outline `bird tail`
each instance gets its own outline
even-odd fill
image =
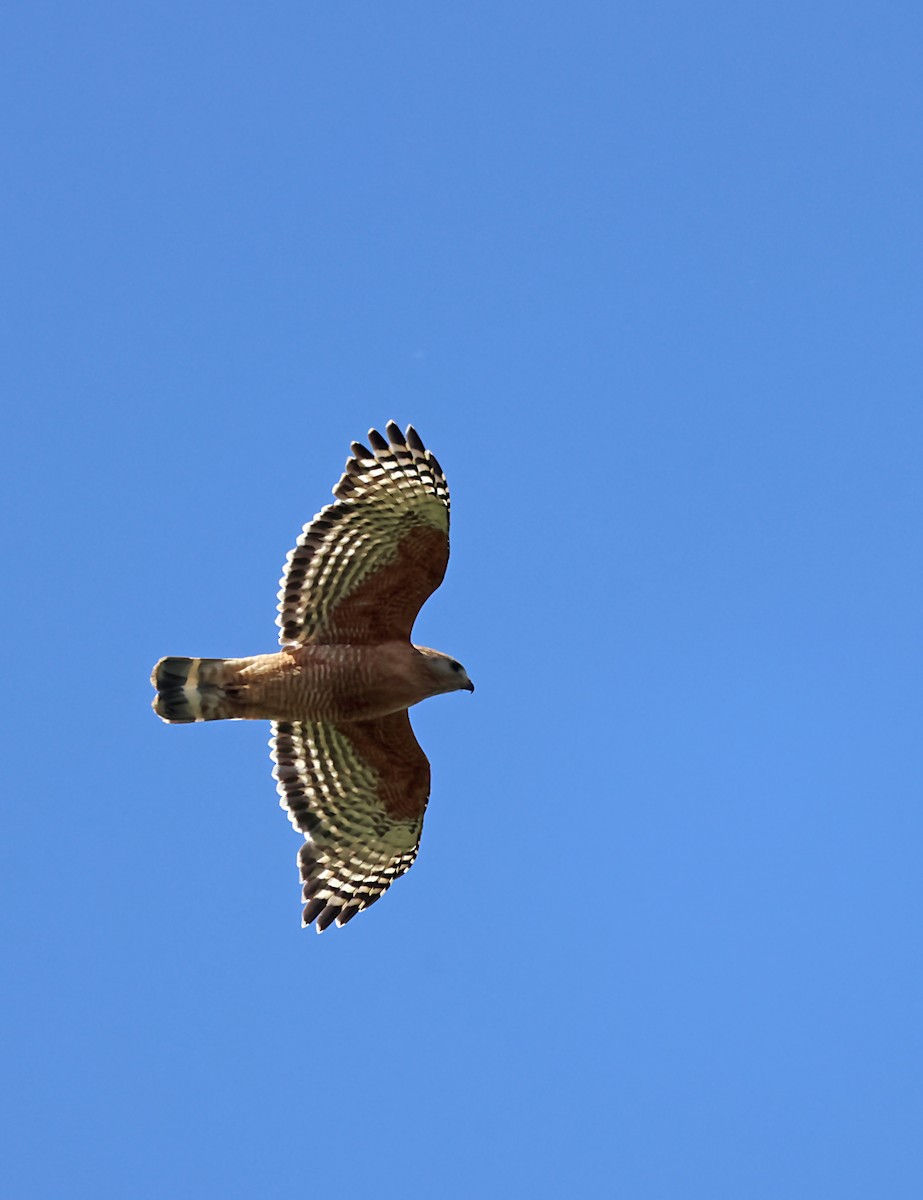
[[[234,660],[178,657],[165,657],[158,662],[153,671],[151,681],[157,693],[152,705],[156,714],[167,723],[185,723],[229,718],[240,714],[235,712],[234,697],[237,691],[232,682],[236,675]]]

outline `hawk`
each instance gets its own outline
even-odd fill
[[[433,694],[474,689],[462,665],[449,655],[410,643],[412,626],[423,603],[443,580],[449,555],[449,492],[442,469],[411,425],[403,435],[395,422],[388,422],[385,437],[373,429],[367,434],[371,449],[354,441],[343,475],[332,492],[336,499],[305,526],[286,562],[278,596],[280,652],[235,659],[168,657],[159,660],[152,674],[155,713],[170,725],[221,719],[263,719],[272,721],[270,747],[281,805],[305,841],[297,856],[303,887],[303,926],[315,923],[318,934],[335,922],[340,927],[376,901],[416,858],[430,787],[430,766],[413,733],[407,709]]]

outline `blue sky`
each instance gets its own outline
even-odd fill
[[[2,1160],[7,1194],[32,1198],[260,1196],[729,1198],[915,1198],[923,1193],[921,686],[921,20],[918,5],[669,3],[89,3],[8,4],[0,21],[0,118],[7,162],[3,232],[4,731]],[[372,911],[321,938],[300,928],[295,836],[276,803],[263,724],[166,728],[151,714],[148,672],[161,654],[238,655],[273,650],[276,579],[300,526],[328,499],[352,439],[390,418],[414,423],[445,466],[453,494],[453,560],[415,635],[464,661],[478,691],[427,701],[413,719],[433,766],[433,792],[418,864]]]

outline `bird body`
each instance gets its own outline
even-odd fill
[[[153,708],[164,721],[176,724],[219,719],[313,720],[352,721],[382,717],[408,708],[433,695],[457,689],[457,684],[442,670],[433,668],[434,661],[454,662],[448,656],[398,640],[377,645],[312,644],[287,646],[277,653],[233,659],[164,658],[155,667],[153,681],[158,690]]]
[[[430,695],[474,688],[459,662],[444,653],[412,644],[410,635],[418,610],[444,577],[449,551],[449,493],[441,467],[411,426],[404,434],[390,421],[385,436],[369,430],[370,448],[356,442],[334,494],[336,499],[307,524],[287,560],[279,591],[280,650],[276,653],[229,659],[170,657],[159,660],[152,673],[155,712],[169,725],[230,718],[272,721],[272,756],[280,803],[306,841],[297,856],[303,885],[303,921],[321,932],[334,922],[341,926],[375,901],[415,860],[430,788],[430,766],[412,731],[407,710]]]

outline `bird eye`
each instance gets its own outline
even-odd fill
[[[461,664],[453,660],[451,664],[453,671],[461,671],[462,669]]]

